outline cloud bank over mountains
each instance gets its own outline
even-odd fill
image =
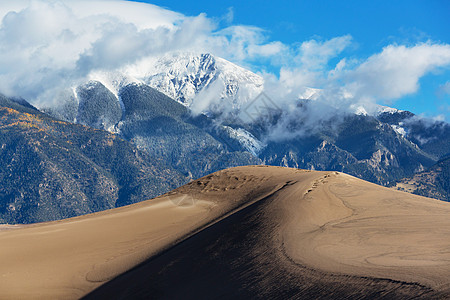
[[[395,100],[418,91],[422,76],[450,67],[450,45],[431,41],[412,45],[402,45],[392,44],[367,57],[354,57],[351,49],[358,46],[350,34],[327,39],[316,38],[294,44],[271,40],[269,33],[258,27],[232,24],[233,13],[231,9],[222,20],[215,20],[204,14],[192,17],[152,5],[118,0],[114,1],[22,0],[0,5],[0,92],[10,96],[19,96],[29,100],[38,106],[55,100],[62,90],[78,85],[97,72],[121,71],[136,77],[146,76],[142,64],[168,52],[211,53],[248,68],[264,77],[267,94],[284,106],[305,94],[309,88],[322,89],[316,100],[340,108],[354,108],[361,104],[370,109],[371,105]],[[444,87],[449,83],[442,83]]]

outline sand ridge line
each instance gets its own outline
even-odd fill
[[[290,185],[294,184],[294,181],[289,181],[285,183],[277,185],[273,190],[262,196],[254,200],[249,201],[245,204],[240,206],[229,212],[224,215],[217,218],[189,233],[163,248],[159,251],[151,255],[148,259],[154,259],[162,255],[167,252],[174,247],[194,236],[206,229],[218,223],[240,211],[241,211],[269,198],[273,197],[276,193],[280,191],[284,188]],[[139,268],[141,264],[134,267],[121,275],[128,273],[134,269]]]
[[[409,276],[408,272],[416,270],[392,266],[380,269],[378,273],[370,269],[366,264],[353,266],[351,260],[363,261],[375,253],[386,253],[385,249],[370,246],[372,252],[364,252],[364,243],[371,242],[364,239],[367,230],[357,223],[349,229],[336,227],[330,221],[342,220],[347,216],[364,217],[373,214],[374,207],[378,209],[376,213],[380,214],[392,211],[380,204],[380,189],[372,192],[362,183],[356,180],[354,188],[359,193],[351,193],[351,199],[344,199],[353,209],[349,208],[329,190],[332,184],[344,185],[346,177],[338,175],[319,185],[325,173],[314,173],[309,176],[296,176],[292,170],[286,169],[284,178],[275,169],[274,176],[278,182],[299,181],[289,186],[286,185],[271,196],[229,216],[176,245],[168,251],[108,283],[88,295],[86,299],[118,295],[161,295],[167,298],[184,298],[188,299],[221,297],[226,298],[252,297],[267,298],[349,298],[353,299],[372,298],[436,298],[437,293],[426,281]],[[308,194],[312,199],[305,199],[304,192],[315,185],[314,190]],[[378,244],[384,244],[384,237],[372,236]],[[352,244],[353,234],[358,238],[358,243]],[[448,282],[447,272],[441,277]],[[322,253],[322,247],[332,251]],[[255,190],[262,187],[253,184]],[[389,193],[389,198],[396,194]],[[361,189],[365,191],[362,198]],[[312,233],[307,231],[317,229]]]
[[[309,188],[305,191],[304,196],[306,196],[310,193],[312,192],[318,187],[323,184],[325,184],[329,182],[326,180],[331,178],[331,176],[339,175],[341,173],[337,172],[329,172],[331,173],[327,173],[314,180],[311,184],[310,188]]]

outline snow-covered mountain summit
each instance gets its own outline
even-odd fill
[[[214,108],[223,108],[224,100],[229,102],[232,109],[239,109],[243,104],[252,99],[262,92],[264,82],[263,78],[255,74],[224,59],[208,54],[179,53],[175,54],[166,55],[160,58],[152,65],[145,78],[141,78],[144,82],[170,97],[198,112],[215,110]]]
[[[209,54],[173,53],[157,57],[150,57],[133,65],[126,66],[116,70],[96,71],[89,74],[86,79],[60,93],[56,102],[39,108],[52,114],[56,117],[72,122],[76,122],[76,109],[80,102],[77,91],[83,89],[91,83],[95,82],[99,83],[90,88],[96,90],[101,89],[101,94],[106,90],[113,94],[123,111],[124,107],[120,95],[121,89],[131,84],[147,85],[155,89],[189,108],[195,113],[203,113],[217,115],[226,115],[232,112],[236,112],[248,102],[254,99],[263,91],[264,81],[262,77],[254,73],[224,59]]]

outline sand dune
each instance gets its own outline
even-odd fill
[[[228,169],[202,178],[161,197],[134,205],[104,212],[61,221],[18,227],[5,227],[0,232],[0,299],[35,298],[55,298],[74,299],[82,297],[97,299],[162,298],[206,299],[227,297],[244,298],[365,298],[375,297],[398,298],[450,298],[450,204],[380,187],[341,173],[331,172],[314,172],[287,168],[254,166]]]

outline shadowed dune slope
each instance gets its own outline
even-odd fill
[[[276,167],[253,166],[233,168],[209,175],[153,200],[109,211],[66,220],[17,228],[7,227],[0,231],[0,298],[78,298],[84,296],[88,299],[173,298],[193,299],[230,298],[362,298],[450,298],[450,204],[385,188],[337,172],[316,172]]]

